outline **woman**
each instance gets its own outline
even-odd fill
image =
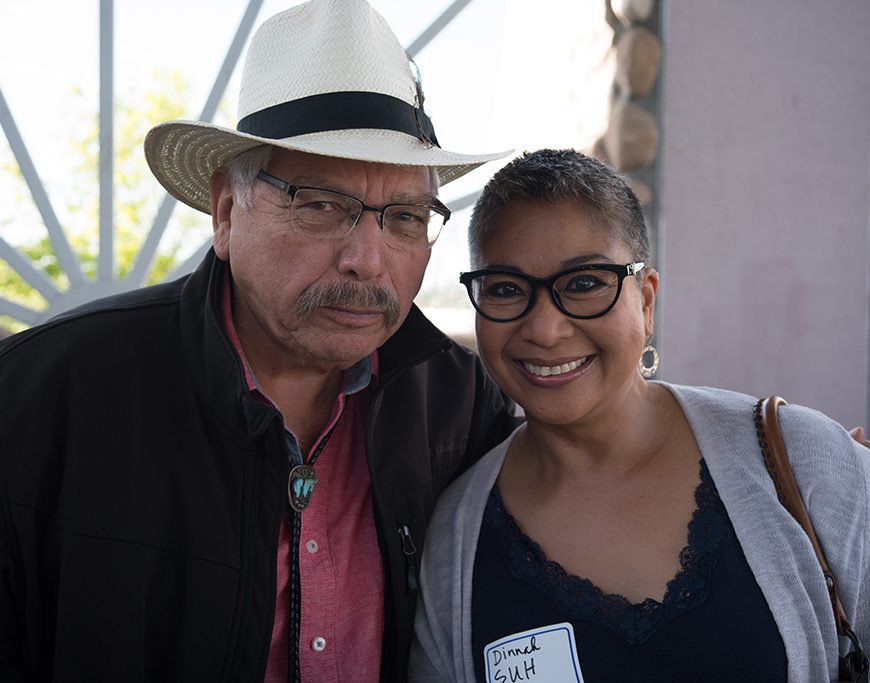
[[[542,150],[517,159],[494,175],[477,202],[469,230],[473,271],[461,276],[476,309],[479,352],[491,377],[524,409],[528,422],[447,490],[428,530],[410,680],[461,681],[819,681],[835,679],[839,644],[824,579],[806,536],[779,502],[762,458],[753,421],[754,397],[721,390],[647,382],[638,364],[652,335],[659,275],[651,266],[647,232],[637,200],[624,181],[607,166],[572,150]],[[791,405],[780,409],[780,422],[796,477],[839,586],[848,620],[865,644],[870,637],[870,454],[838,425],[817,412]]]

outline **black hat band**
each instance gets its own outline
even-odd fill
[[[423,111],[400,99],[380,93],[347,91],[321,94],[281,103],[250,114],[239,121],[237,128],[239,132],[270,139],[279,139],[332,130],[357,129],[379,129],[392,130],[412,135],[427,144],[438,146],[431,120]]]

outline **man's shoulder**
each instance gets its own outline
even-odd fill
[[[150,339],[165,335],[169,326],[177,319],[175,312],[180,299],[181,282],[173,282],[139,289],[98,299],[57,315],[44,323],[4,339],[0,343],[0,369],[17,366],[26,373],[29,369],[22,365],[30,359],[49,362],[54,358],[79,354],[92,358],[99,358],[107,352],[118,352],[133,345],[140,346],[148,343]]]

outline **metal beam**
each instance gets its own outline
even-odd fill
[[[114,12],[113,0],[100,0],[100,61],[99,78],[100,82],[99,143],[99,233],[98,281],[114,281],[114,212],[113,189],[114,145],[114,127],[113,104],[114,99],[113,72],[114,61],[113,46]]]
[[[18,275],[51,302],[59,297],[61,293],[44,273],[34,268],[31,262],[27,259],[16,249],[0,236],[0,257],[8,263]]]
[[[3,297],[0,297],[0,315],[6,315],[26,324],[32,326],[39,324],[42,320],[42,313],[38,312],[15,303]]]
[[[445,11],[405,49],[408,54],[412,59],[451,22],[459,12],[467,6],[473,0],[455,0]]]
[[[483,190],[479,190],[450,201],[449,205],[448,205],[452,212],[458,212],[473,205]]]
[[[36,206],[48,231],[50,240],[54,251],[71,284],[77,284],[85,281],[78,258],[72,250],[55,213],[42,183],[13,118],[12,114],[0,88],[0,122]]]
[[[208,122],[212,120],[234,69],[252,29],[263,0],[250,0],[220,69],[199,118],[200,121]],[[136,261],[128,276],[128,281],[131,286],[139,286],[143,284],[153,261],[160,241],[164,233],[176,203],[175,199],[167,194],[158,211],[153,225],[143,244]]]

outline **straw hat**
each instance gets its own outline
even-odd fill
[[[236,131],[197,121],[174,121],[158,125],[149,132],[144,142],[146,159],[157,180],[175,197],[198,210],[210,213],[209,180],[214,170],[229,163],[236,155],[265,143],[281,148],[328,156],[392,164],[436,167],[441,185],[455,179],[484,163],[511,153],[467,155],[442,150],[438,144],[431,122],[422,109],[422,91],[411,70],[408,55],[383,18],[364,0],[312,0],[275,15],[263,23],[252,37],[243,71],[239,99],[239,119]]]

